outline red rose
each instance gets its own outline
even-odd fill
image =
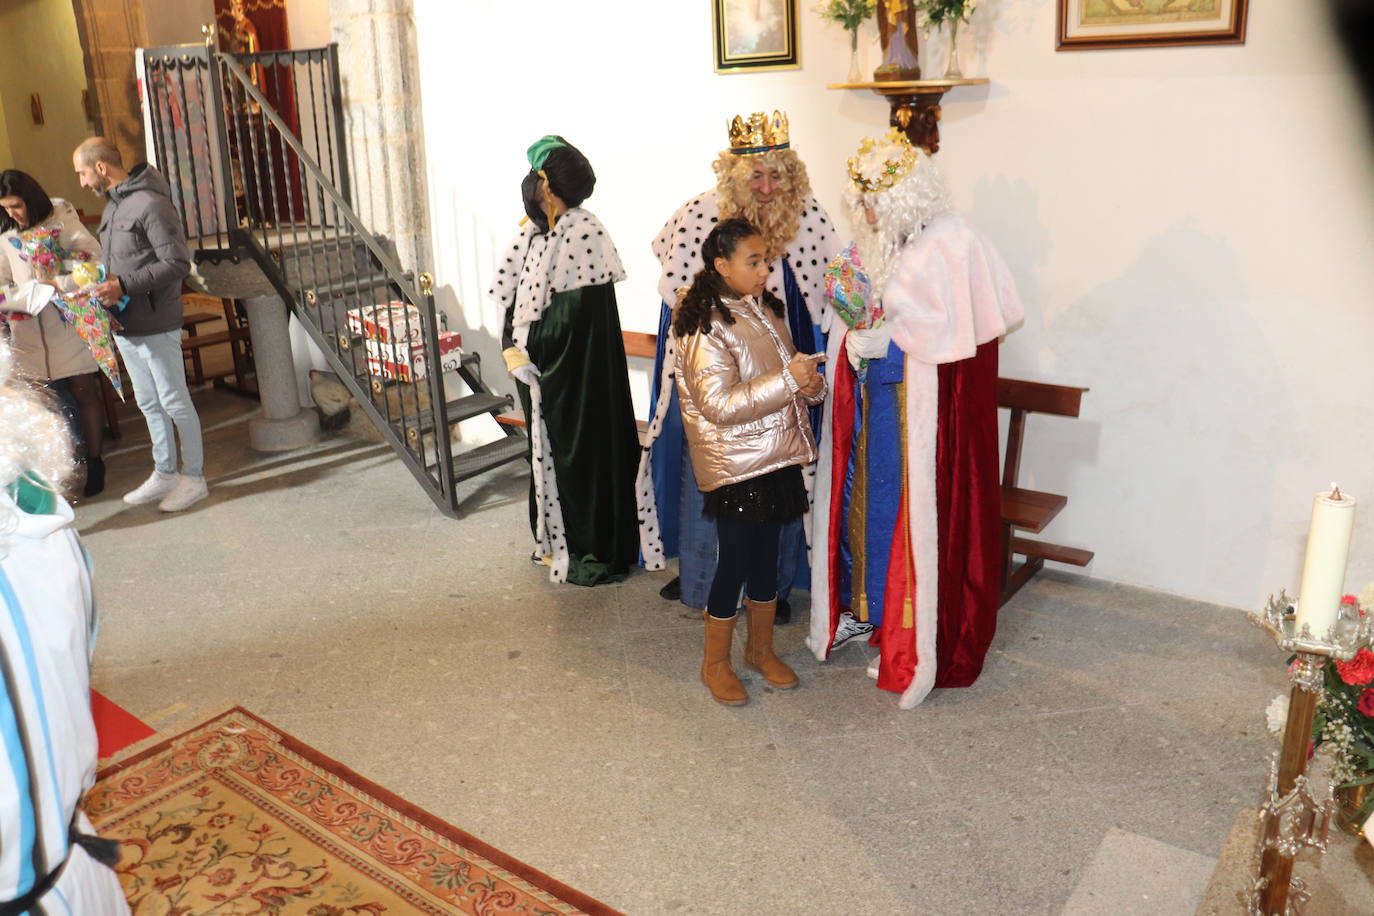
[[[1341,597],[1340,602],[1341,605],[1354,606],[1358,603],[1355,595],[1351,594],[1346,594]]]
[[[1374,681],[1374,653],[1362,647],[1354,658],[1345,662],[1336,662],[1337,672],[1343,682],[1353,686],[1362,686]]]
[[[1357,705],[1359,712],[1368,717],[1374,718],[1374,688],[1364,690]]]

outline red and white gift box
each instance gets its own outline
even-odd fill
[[[352,309],[347,312],[347,321],[350,332],[363,336],[369,341],[379,341],[385,343],[408,343],[419,346],[423,346],[424,336],[423,323],[418,308],[398,301]]]
[[[368,338],[365,342],[368,368],[370,374],[394,380],[411,381],[427,378],[431,362],[424,344],[389,343]],[[459,367],[462,357],[460,333],[447,331],[438,331],[438,354],[439,373],[454,371]]]

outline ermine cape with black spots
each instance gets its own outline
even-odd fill
[[[516,383],[527,421],[531,445],[531,527],[538,555],[550,564],[550,580],[590,586],[624,579],[638,552],[639,534],[633,495],[639,448],[614,287],[626,275],[610,235],[592,212],[574,207],[557,218],[551,232],[543,233],[530,222],[500,256],[490,297],[502,305],[505,315],[504,345],[521,349],[541,374],[533,386]]]

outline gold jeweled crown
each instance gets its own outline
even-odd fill
[[[761,153],[779,149],[785,149],[790,147],[788,120],[784,113],[775,110],[770,118],[765,112],[756,112],[748,116],[747,120],[738,115],[728,122],[728,130],[731,152],[742,155]]]
[[[847,164],[849,178],[855,189],[866,193],[890,188],[904,177],[917,162],[918,153],[904,133],[894,127],[889,129],[882,143],[870,137],[862,141],[856,155],[848,159]]]

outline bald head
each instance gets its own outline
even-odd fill
[[[96,136],[84,140],[77,148],[74,155],[74,162],[84,165],[93,165],[99,162],[117,166],[123,168],[122,156],[117,147],[107,139],[103,137]]]
[[[97,136],[86,139],[76,149],[73,155],[73,166],[82,186],[92,191],[103,198],[110,189],[128,177],[128,173],[123,164],[122,156],[117,147],[106,138]]]

